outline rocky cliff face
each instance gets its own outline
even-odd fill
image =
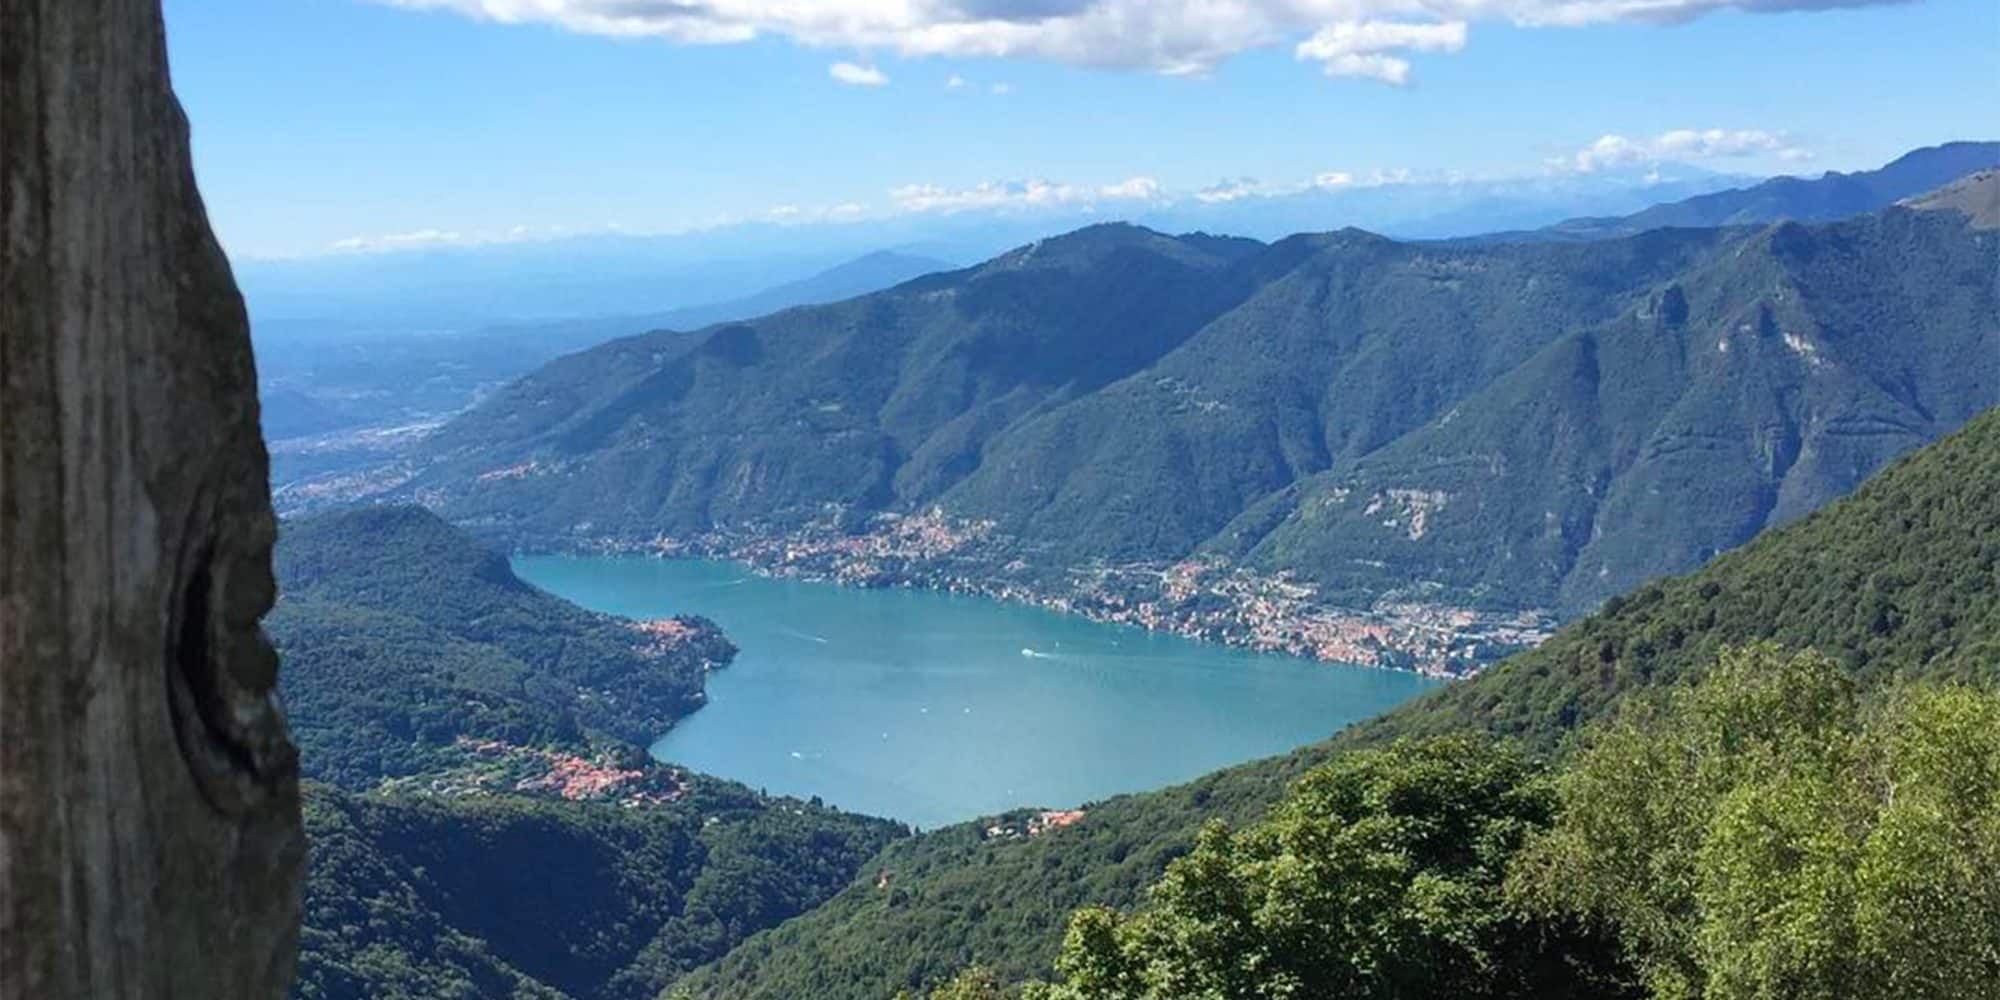
[[[210,231],[192,175],[186,121],[170,90],[158,0],[0,0],[0,653],[0,997],[279,997],[292,974],[302,860],[296,757],[272,694],[278,664],[257,623],[273,598],[269,553],[274,534],[246,317],[226,262]]]

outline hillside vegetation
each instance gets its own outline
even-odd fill
[[[646,546],[713,533],[772,539],[797,531],[860,533],[877,513],[938,513],[948,538],[910,551],[900,581],[927,580],[926,561],[956,564],[952,578],[1015,583],[1064,597],[1079,566],[1216,558],[1312,584],[1321,600],[1359,609],[1390,598],[1572,616],[1651,577],[1684,570],[1846,492],[1893,457],[1948,432],[2000,398],[2000,235],[1960,209],[1961,199],[1827,223],[1651,231],[1599,242],[1407,244],[1351,230],[1262,244],[1105,225],[1038,242],[968,270],[929,276],[877,294],[684,335],[663,333],[615,342],[544,367],[441,430],[396,487],[476,530],[529,546]]]
[[[310,854],[299,974],[292,995],[300,1000],[426,1000],[512,997],[545,1000],[646,1000],[684,970],[720,955],[746,935],[807,910],[849,881],[862,863],[905,828],[792,800],[769,798],[731,784],[696,777],[677,801],[637,809],[609,803],[549,801],[502,795],[463,797],[355,795],[326,786],[308,786],[304,810]]]
[[[1060,983],[1022,989],[1024,1000],[1180,1000],[1192,997],[1614,997],[1831,1000],[1862,995],[1954,1000],[2000,994],[2000,897],[1989,876],[2000,857],[2000,695],[1964,687],[1906,686],[1871,698],[1841,666],[1814,653],[1786,654],[1769,645],[1727,653],[1692,687],[1652,692],[1584,731],[1581,750],[1553,772],[1523,760],[1511,745],[1462,735],[1344,753],[1303,777],[1266,820],[1239,832],[1211,823],[1190,855],[1174,863],[1136,915],[1085,909],[1072,920],[1058,964]]]
[[[1847,493],[1890,458],[1935,437],[2000,399],[2000,243],[1957,213],[1896,211],[1818,226],[1783,224],[1758,232],[1653,292],[1612,322],[1563,336],[1413,433],[1258,504],[1225,533],[1229,549],[1269,568],[1308,571],[1336,591],[1363,595],[1393,589],[1412,568],[1464,599],[1556,608],[1574,616],[1665,571],[1686,568]],[[1384,531],[1385,505],[1409,524],[1408,531]],[[1397,507],[1422,505],[1421,524]]]
[[[461,739],[495,740],[518,745],[583,750],[605,740],[644,746],[702,703],[705,673],[728,662],[735,650],[711,622],[677,619],[663,630],[644,631],[631,622],[587,611],[533,588],[513,575],[506,559],[419,507],[375,507],[339,511],[285,522],[273,559],[282,594],[265,624],[285,663],[280,682],[306,776],[358,790],[456,761]]]
[[[308,785],[304,803],[309,859],[299,976],[293,994],[303,1000],[517,997],[550,1000],[644,1000],[685,970],[719,956],[748,935],[803,912],[849,883],[867,859],[908,830],[898,824],[757,792],[651,761],[644,745],[701,702],[702,677],[734,652],[712,623],[680,618],[648,627],[584,610],[522,583],[501,556],[419,508],[363,508],[285,522],[276,556],[282,599],[267,623],[283,656],[282,689],[305,772],[327,783]]]
[[[1093,804],[1082,823],[1036,838],[986,840],[974,826],[950,828],[896,844],[861,878],[822,907],[748,942],[682,983],[695,997],[774,998],[801,996],[879,1000],[899,989],[935,985],[976,964],[1009,982],[1050,975],[1070,912],[1081,905],[1131,908],[1172,860],[1190,851],[1204,822],[1219,818],[1238,825],[1279,801],[1289,781],[1345,749],[1391,745],[1397,738],[1471,732],[1504,735],[1534,754],[1553,749],[1580,726],[1612,717],[1631,696],[1700,676],[1728,648],[1765,641],[1818,650],[1867,693],[1903,679],[2000,679],[2000,410],[1979,416],[1962,431],[1893,465],[1851,496],[1722,558],[1695,574],[1646,587],[1568,628],[1547,644],[1312,748],[1210,775],[1190,785]],[[894,872],[886,888],[875,878],[877,867]]]

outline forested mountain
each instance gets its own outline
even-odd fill
[[[515,577],[504,558],[419,507],[371,507],[285,521],[273,559],[282,594],[265,623],[285,663],[281,683],[306,776],[358,789],[372,788],[383,779],[422,773],[463,756],[464,741],[481,740],[581,752],[604,742],[645,745],[702,703],[705,673],[727,663],[735,650],[712,623],[692,618],[642,624],[592,613],[540,591]]]
[[[763,998],[806,996],[879,1000],[903,987],[935,984],[966,965],[985,965],[1008,981],[1047,974],[1069,912],[1085,904],[1130,907],[1171,859],[1186,853],[1207,820],[1243,821],[1277,802],[1289,780],[1341,751],[1389,745],[1393,739],[1471,730],[1510,736],[1532,749],[1547,750],[1582,725],[1609,718],[1628,697],[1698,676],[1727,647],[1763,641],[1819,650],[1866,692],[1918,677],[2000,682],[2000,411],[1989,411],[1955,434],[1894,464],[1848,497],[1719,559],[1698,573],[1643,588],[1566,629],[1549,643],[1320,745],[1205,777],[1186,786],[1092,804],[1083,822],[1033,839],[984,838],[974,826],[949,828],[894,845],[870,868],[892,873],[891,879],[863,878],[815,911],[751,940],[683,983],[698,997]]]
[[[1161,566],[1189,557],[1314,584],[1320,601],[1359,608],[1392,597],[1504,612],[1548,608],[1572,615],[1641,580],[1683,570],[1841,494],[1893,456],[1942,434],[2000,398],[2000,235],[1951,203],[1829,223],[1654,231],[1599,243],[1407,244],[1350,230],[1265,244],[1105,225],[1042,241],[968,270],[930,276],[878,294],[685,335],[632,337],[552,363],[441,430],[395,488],[480,531],[535,546],[649,545],[662,538],[876,532],[876,513],[933,515],[945,541],[870,561],[876,575],[918,581],[949,559],[959,579],[1003,580],[1069,598],[1070,571],[1089,563]]]
[[[871,296],[715,328],[694,345],[668,334],[628,338],[559,361],[517,383],[437,434],[427,449],[439,463],[422,481],[450,492],[443,508],[452,519],[505,526],[516,536],[643,535],[759,519],[803,520],[830,503],[872,507],[928,496],[960,478],[984,441],[1028,412],[1094,389],[1142,367],[1190,335],[1248,289],[1232,265],[1259,246],[1249,241],[1174,239],[1130,227],[1102,226],[1024,248],[971,271],[931,276]]]
[[[690,775],[686,790],[675,801],[634,808],[615,803],[553,801],[504,795],[474,796],[356,795],[325,786],[308,786],[304,808],[310,857],[299,975],[292,995],[303,1000],[498,998],[648,1000],[683,970],[718,956],[748,934],[806,910],[844,886],[884,844],[904,832],[902,826],[793,800],[767,797],[729,783]]]
[[[1816,178],[1777,177],[1749,187],[1709,193],[1654,206],[1628,216],[1573,219],[1532,232],[1502,234],[1501,239],[1595,240],[1665,227],[1704,227],[1764,223],[1782,220],[1805,221],[1831,220],[1878,210],[1948,184],[1973,172],[2000,166],[2000,142],[1959,141],[1914,150],[1875,170],[1850,173],[1828,172]]]
[[[635,623],[585,611],[519,581],[504,558],[419,508],[383,507],[339,511],[284,523],[275,561],[283,595],[267,623],[283,658],[282,690],[305,773],[335,784],[308,785],[305,810],[310,859],[297,997],[351,1000],[394,997],[648,998],[683,970],[718,956],[745,936],[808,909],[846,884],[881,846],[908,831],[899,824],[776,797],[653,762],[643,747],[700,702],[705,671],[726,663],[734,649],[713,625],[697,618]]]
[[[1684,569],[1847,493],[1888,459],[1954,429],[2000,395],[2000,242],[1955,212],[1892,211],[1819,226],[1785,223],[1759,231],[1666,283],[1609,322],[1564,335],[1410,435],[1260,502],[1223,535],[1231,552],[1259,565],[1311,574],[1335,592],[1365,594],[1406,586],[1413,571],[1459,600],[1582,612],[1663,572]],[[1382,497],[1424,506],[1425,522],[1403,533],[1382,530]]]

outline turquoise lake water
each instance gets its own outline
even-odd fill
[[[761,577],[736,564],[632,557],[532,557],[513,563],[520,577],[585,607],[636,618],[698,613],[716,620],[741,650],[734,663],[708,679],[709,703],[653,746],[656,757],[777,793],[822,799],[844,809],[901,819],[927,828],[1023,806],[1069,807],[1116,794],[1170,785],[1224,766],[1282,752],[1324,738],[1350,722],[1380,713],[1437,683],[1415,675],[1254,653],[987,599],[908,589],[873,590]]]

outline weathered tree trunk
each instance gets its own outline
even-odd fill
[[[0,0],[0,999],[280,997],[293,969],[303,859],[295,753],[272,695],[277,662],[258,625],[273,596],[268,554],[274,535],[245,311],[193,184],[186,122],[170,90],[158,0]]]

